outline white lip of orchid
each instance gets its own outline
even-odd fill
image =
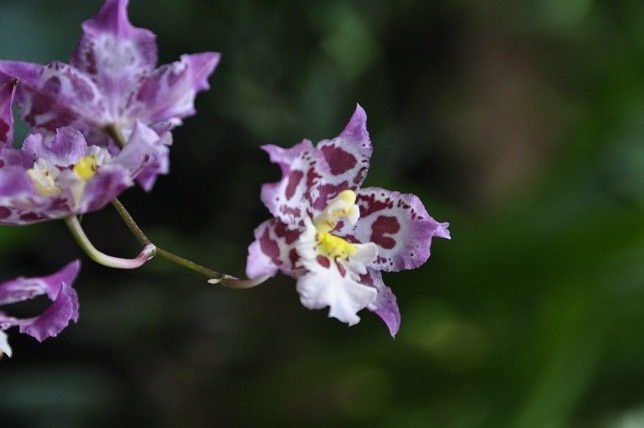
[[[351,243],[343,238],[331,234],[340,220],[355,224],[359,217],[359,210],[355,202],[357,197],[352,190],[342,192],[328,204],[327,208],[316,218],[315,223],[310,219],[305,219],[305,229],[299,239],[296,247],[303,266],[308,271],[298,281],[297,287],[302,304],[309,309],[319,309],[329,306],[329,316],[351,325],[357,324],[360,319],[358,312],[374,303],[377,297],[377,289],[360,283],[360,275],[367,274],[367,268],[377,258],[377,247],[374,243],[360,244]],[[319,260],[328,260],[324,264]]]

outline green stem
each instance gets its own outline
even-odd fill
[[[209,278],[209,283],[214,284],[221,284],[228,287],[235,288],[250,288],[260,284],[267,280],[270,276],[269,275],[255,279],[239,279],[227,274],[223,274],[196,263],[162,248],[154,246],[149,239],[124,206],[118,199],[113,199],[112,204],[127,226],[139,242],[145,246],[153,245],[156,250],[155,254],[171,262],[201,274]],[[124,138],[118,127],[113,124],[109,124],[104,130],[120,147],[124,147],[126,143]]]
[[[162,248],[155,246],[156,250],[155,254],[171,262],[208,277],[211,284],[221,284],[227,287],[240,289],[251,288],[262,283],[267,280],[271,276],[266,276],[255,279],[239,279],[230,275],[220,273],[214,270],[196,263],[186,258],[182,257]],[[150,240],[138,225],[122,203],[116,198],[112,204],[132,233],[142,245],[152,245]]]

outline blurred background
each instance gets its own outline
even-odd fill
[[[85,262],[77,286],[81,301],[81,321],[45,344],[13,333],[14,357],[0,362],[0,425],[11,427],[151,426],[156,427],[249,426],[498,427],[644,427],[644,3],[636,0],[400,1],[275,1],[131,0],[132,22],[157,32],[162,63],[175,60],[181,53],[216,49],[224,55],[209,92],[198,96],[198,114],[175,132],[171,175],[160,179],[150,195],[134,189],[121,198],[153,240],[201,262],[231,273],[242,273],[253,228],[269,215],[258,198],[261,183],[277,180],[279,173],[258,146],[268,143],[290,146],[305,137],[315,140],[337,136],[358,102],[366,108],[375,152],[366,184],[419,194],[435,219],[451,222],[453,241],[435,240],[431,261],[421,269],[384,276],[398,296],[403,318],[400,334],[392,341],[378,317],[365,311],[360,324],[351,328],[300,306],[292,279],[279,277],[254,290],[236,291],[207,286],[201,277],[158,259],[135,272],[114,272],[87,261],[60,221],[26,228],[0,228],[0,279],[49,273],[78,256]],[[0,0],[0,57],[44,62],[67,59],[78,40],[81,22],[99,10],[98,0]],[[83,220],[97,247],[122,256],[135,255],[139,247],[110,207]],[[39,310],[39,304],[16,307],[24,315]]]

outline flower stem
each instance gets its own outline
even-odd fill
[[[209,278],[208,282],[212,284],[221,284],[227,287],[234,288],[251,288],[264,282],[271,276],[269,275],[254,279],[239,279],[233,276],[221,273],[198,264],[190,260],[175,254],[162,248],[154,246],[149,239],[124,206],[118,199],[113,199],[112,204],[130,230],[139,242],[145,246],[152,245],[155,249],[155,255],[159,255],[169,261],[201,274]],[[122,149],[125,146],[126,142],[119,128],[115,124],[111,124],[104,127],[104,132],[108,134]]]
[[[155,246],[156,250],[155,254],[171,262],[201,274],[209,278],[209,283],[214,284],[221,284],[228,287],[235,288],[251,288],[262,283],[267,280],[270,276],[266,276],[255,279],[239,279],[227,274],[223,274],[182,257],[162,248]],[[138,225],[122,203],[116,198],[112,204],[132,233],[142,245],[152,245],[150,240]]]
[[[156,249],[154,245],[150,243],[145,244],[144,248],[136,258],[132,259],[127,259],[119,258],[107,255],[101,252],[95,248],[83,230],[77,216],[70,216],[65,219],[67,226],[79,245],[92,260],[104,266],[119,269],[134,269],[140,267],[154,256]]]

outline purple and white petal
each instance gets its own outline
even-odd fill
[[[0,284],[0,295],[4,297],[3,303],[10,303],[45,294],[54,303],[40,315],[34,318],[20,319],[0,314],[0,329],[4,330],[17,325],[21,333],[27,334],[41,341],[58,335],[72,321],[76,322],[78,318],[78,297],[72,285],[78,274],[80,267],[80,261],[74,261],[55,274],[45,277],[27,278],[23,277]]]
[[[54,165],[61,167],[66,167],[73,166],[81,157],[85,156],[87,149],[87,144],[82,133],[76,129],[71,127],[64,127],[56,130],[55,134],[47,132],[33,132],[28,135],[23,144],[22,150],[25,155],[32,163],[39,159],[43,159]]]
[[[314,187],[319,177],[317,172],[319,160],[310,140],[305,140],[289,149],[285,149],[272,145],[266,145],[261,148],[269,154],[271,162],[278,164],[282,173],[281,181],[275,183],[263,184],[261,192],[261,199],[272,214],[283,222],[292,227],[303,224],[304,219],[309,216],[310,206],[310,189]]]
[[[197,93],[209,89],[208,79],[218,64],[220,57],[218,53],[207,52],[193,55],[183,55],[180,61],[162,66],[144,79],[129,105],[126,115],[131,118],[141,120],[148,124],[161,123],[167,123],[171,125],[181,119],[196,114],[194,103]]]
[[[21,108],[20,113],[23,119],[32,126],[54,131],[59,127],[72,126],[79,129],[101,128],[110,122],[102,94],[91,79],[74,67],[58,62],[54,62],[44,66],[28,63],[1,61],[0,66],[0,74],[18,78],[18,84],[16,94],[16,101]]]
[[[375,301],[367,308],[378,315],[385,323],[392,337],[395,337],[399,330],[401,323],[401,316],[396,297],[391,289],[383,283],[381,272],[369,268],[367,274],[361,276],[361,283],[367,285],[374,287],[378,291],[378,295]]]
[[[343,231],[343,235],[352,242],[373,242],[379,246],[378,257],[372,267],[377,270],[394,271],[417,268],[426,262],[430,255],[431,241],[433,237],[450,238],[448,223],[439,223],[430,216],[419,198],[411,194],[403,194],[374,187],[359,190],[357,194],[357,202],[360,207],[360,219],[350,232]]]
[[[316,147],[326,161],[325,173],[323,179],[330,184],[338,185],[346,182],[345,188],[355,190],[360,187],[365,178],[369,168],[372,151],[372,145],[366,125],[367,118],[366,111],[358,104],[353,115],[343,131],[339,136],[333,139],[320,142]]]
[[[12,107],[17,79],[5,79],[0,85],[0,147],[10,147],[13,140],[13,122]]]
[[[158,175],[169,173],[169,147],[173,141],[170,133],[166,132],[161,135],[142,123],[137,121],[129,138],[123,150],[113,159],[113,163],[119,164],[127,169],[133,178],[135,178],[146,191],[151,190]]]
[[[113,119],[121,117],[124,111],[128,98],[135,90],[140,79],[155,68],[157,57],[156,36],[149,30],[135,27],[130,23],[127,12],[128,0],[106,0],[102,8],[96,16],[84,22],[82,26],[83,34],[72,57],[71,64],[90,77],[102,91],[105,96],[110,114]]]
[[[301,269],[299,265],[299,257],[296,247],[298,239],[300,236],[300,231],[296,230],[289,230],[285,224],[276,219],[271,219],[263,223],[254,230],[255,241],[249,245],[246,271],[246,275],[250,278],[257,278],[266,275],[274,275],[278,270],[287,275],[292,276],[296,276]]]
[[[99,169],[94,177],[86,183],[82,193],[82,201],[78,210],[77,214],[82,214],[101,209],[112,201],[126,189],[134,184],[129,172],[123,167],[117,164],[108,164]]]

